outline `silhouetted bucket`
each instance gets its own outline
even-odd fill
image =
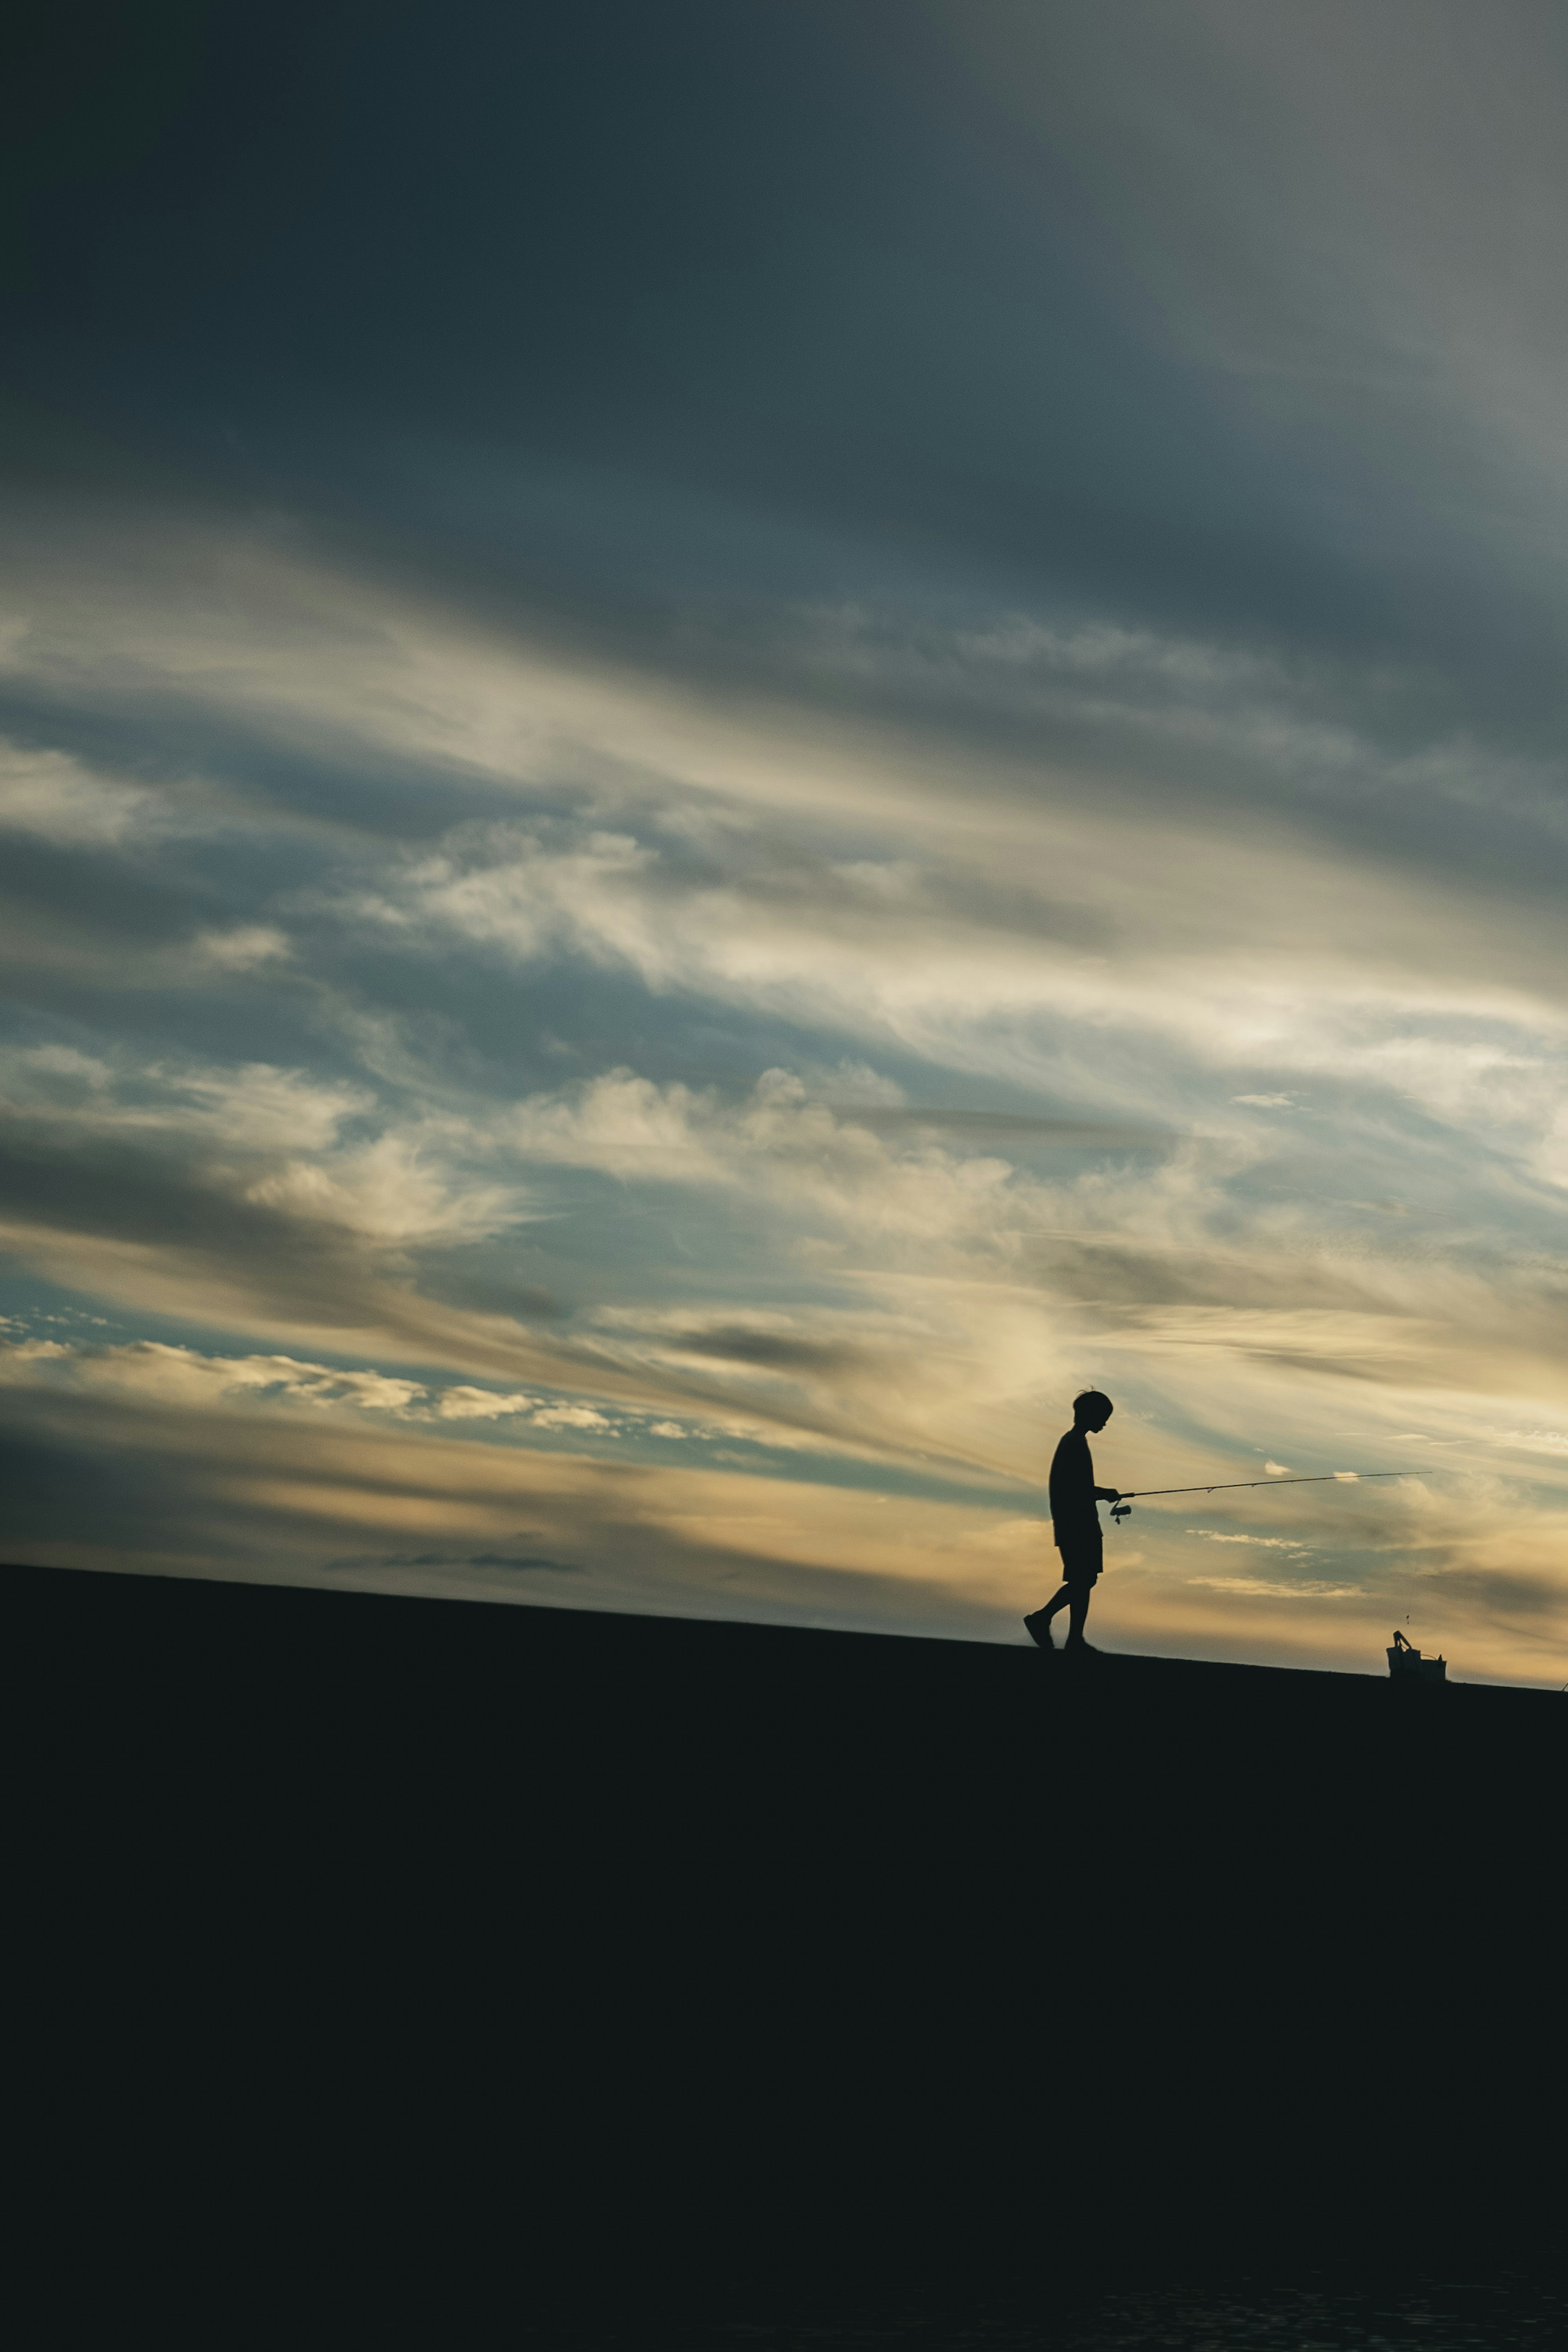
[[[1386,1651],[1390,1675],[1396,1680],[1439,1685],[1446,1682],[1446,1660],[1441,1656],[1427,1658],[1396,1632],[1395,1642]]]

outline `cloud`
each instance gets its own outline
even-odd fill
[[[1186,1535],[1218,1542],[1283,1550],[1294,1554],[1303,1550],[1304,1547],[1293,1539],[1273,1537],[1263,1537],[1244,1533],[1230,1533],[1211,1529],[1187,1528]]]
[[[517,1451],[342,1370],[288,1360],[193,1362],[185,1351],[137,1346],[98,1352],[47,1343],[11,1354],[0,1404],[12,1472],[13,1528],[26,1556],[61,1564],[363,1583],[374,1589],[504,1594],[526,1564],[529,1595],[579,1605],[906,1628],[1008,1639],[1054,1577],[1046,1518],[984,1497],[936,1499],[881,1478],[873,1490],[770,1475],[743,1459],[690,1468],[611,1452]],[[1473,1546],[1496,1518],[1480,1496],[1427,1523],[1416,1558],[1361,1557],[1354,1576],[1193,1579],[1152,1523],[1136,1552],[1113,1548],[1096,1606],[1113,1647],[1155,1641],[1283,1649],[1369,1671],[1379,1665],[1386,1622],[1411,1610],[1454,1659],[1456,1674],[1548,1672],[1568,1603],[1560,1567],[1560,1530],[1538,1559],[1514,1550],[1512,1570],[1437,1556],[1434,1533]],[[1310,1636],[1269,1631],[1279,1600],[1317,1601]]]
[[[0,1060],[0,1101],[8,1114],[79,1135],[157,1136],[180,1145],[203,1142],[246,1150],[323,1150],[335,1146],[345,1123],[371,1110],[374,1097],[359,1086],[323,1084],[303,1073],[257,1062],[228,1066],[158,1060],[119,1067],[61,1045],[9,1049]]]
[[[834,1107],[843,1116],[879,1133],[917,1130],[938,1134],[946,1133],[980,1142],[1021,1145],[1036,1141],[1071,1147],[1126,1149],[1147,1148],[1176,1140],[1162,1131],[1112,1122],[1064,1118],[1049,1115],[956,1108],[949,1110],[906,1106],[891,1108],[840,1104]]]
[[[1203,1589],[1266,1599],[1332,1601],[1361,1597],[1361,1588],[1354,1585],[1333,1585],[1321,1582],[1297,1583],[1246,1578],[1188,1578],[1187,1584]]]
[[[739,1104],[675,1083],[661,1086],[621,1068],[562,1092],[528,1097],[506,1120],[506,1143],[523,1163],[591,1171],[631,1184],[672,1186],[715,1192],[759,1192],[794,1223],[809,1223],[836,1239],[878,1236],[884,1248],[945,1243],[992,1249],[1039,1210],[1040,1190],[1002,1159],[950,1153],[918,1135],[885,1141],[864,1124],[810,1100],[802,1082],[785,1070],[766,1071]],[[697,1344],[707,1352],[724,1352],[724,1342],[711,1332]],[[755,1332],[743,1344],[753,1357],[770,1341]]]
[[[919,11],[894,76],[821,14],[772,13],[745,70],[680,12],[607,60],[570,26],[550,54],[544,144],[476,136],[513,81],[501,19],[459,55],[394,26],[345,186],[401,263],[391,291],[358,268],[361,215],[335,195],[283,239],[240,320],[211,268],[167,264],[171,232],[244,247],[223,190],[173,209],[117,182],[112,220],[39,219],[52,305],[16,337],[53,440],[5,492],[0,1241],[8,1255],[6,1399],[36,1485],[28,1540],[108,1560],[117,1528],[187,1567],[515,1588],[502,1561],[572,1561],[571,1599],[1017,1633],[1052,1439],[1085,1379],[1117,1395],[1104,1475],[1154,1487],[1268,1474],[1335,1480],[1225,1500],[1206,1538],[1334,1562],[1313,1612],[1274,1608],[1290,1585],[1189,1579],[1182,1504],[1152,1502],[1099,1600],[1128,1643],[1355,1663],[1416,1601],[1485,1672],[1538,1679],[1556,1654],[1564,1469],[1568,1015],[1560,943],[1568,845],[1560,720],[1564,456],[1556,310],[1563,61],[1528,9],[1479,30],[1447,0],[1364,14],[1144,6],[1061,17],[981,0]],[[591,163],[521,329],[484,274],[558,185],[562,154]],[[1413,1428],[1435,1467],[1426,1481],[1361,1486],[1335,1465],[1391,1462]],[[93,384],[91,451],[48,387]]]
[[[572,1563],[537,1555],[484,1551],[453,1555],[428,1552],[373,1554],[368,1557],[351,1556],[325,1563],[329,1570],[404,1570],[446,1572],[471,1569],[517,1571],[547,1571],[566,1576],[579,1572]]]
[[[95,774],[67,752],[50,749],[31,750],[0,740],[0,832],[29,834],[61,847],[107,846],[123,841],[152,806],[153,796],[144,789]]]
[[[389,1118],[369,1087],[253,1062],[224,1066],[172,1057],[93,1056],[53,1045],[0,1052],[0,1221],[13,1248],[41,1269],[77,1262],[94,1279],[149,1305],[156,1296],[188,1314],[205,1287],[209,1319],[221,1322],[270,1299],[269,1322],[304,1331],[356,1316],[373,1321],[391,1306],[388,1274],[408,1245],[458,1245],[507,1229],[526,1213],[519,1187],[478,1171],[464,1124],[424,1109]]]
[[[195,1408],[247,1399],[267,1403],[302,1403],[318,1410],[342,1406],[402,1414],[426,1395],[421,1384],[369,1369],[337,1369],[299,1361],[284,1355],[219,1358],[152,1340],[94,1348],[36,1342],[0,1347],[0,1378],[24,1379],[32,1368],[47,1362],[52,1372],[68,1374],[70,1384],[95,1391],[123,1390],[141,1397]]]
[[[519,1393],[502,1395],[464,1384],[453,1384],[441,1391],[435,1410],[442,1420],[493,1420],[533,1413],[540,1400]]]
[[[208,962],[225,970],[240,972],[253,971],[287,956],[292,951],[287,936],[275,926],[264,924],[243,924],[227,932],[203,932],[195,942],[195,953]]]

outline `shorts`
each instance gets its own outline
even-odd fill
[[[1082,1535],[1072,1534],[1059,1542],[1063,1580],[1070,1585],[1092,1586],[1103,1570],[1103,1538],[1098,1530]]]

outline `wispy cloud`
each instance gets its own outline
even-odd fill
[[[1240,1577],[1187,1578],[1187,1584],[1202,1589],[1266,1599],[1333,1601],[1361,1598],[1361,1588],[1352,1585],[1334,1585],[1324,1582],[1296,1582]]]
[[[821,12],[772,12],[747,69],[675,6],[625,119],[661,123],[658,154],[607,154],[596,92],[632,64],[564,26],[546,110],[607,206],[573,211],[522,306],[497,300],[471,221],[531,252],[556,166],[502,134],[485,42],[460,67],[399,21],[382,59],[422,135],[389,143],[378,112],[322,189],[355,188],[402,266],[383,299],[339,194],[281,240],[240,320],[204,266],[169,314],[171,205],[117,181],[110,266],[45,207],[55,306],[13,339],[49,449],[20,448],[0,585],[0,1244],[5,1252],[4,1393],[39,1556],[930,1627],[1008,1636],[1051,1567],[1041,1479],[1071,1394],[1092,1380],[1116,1395],[1103,1474],[1145,1487],[1325,1476],[1204,1503],[1142,1502],[1096,1604],[1126,1643],[1376,1665],[1385,1620],[1425,1610],[1462,1667],[1542,1680],[1561,1652],[1568,1475],[1568,1091],[1561,335],[1563,59],[1538,12],[1418,8],[1045,12],[984,0],[915,12],[891,78]],[[222,189],[193,187],[179,215],[249,250]],[[1192,1578],[1192,1539],[1228,1546],[1260,1576]],[[1418,1444],[1425,1477],[1364,1486],[1333,1474],[1406,1466]],[[182,128],[159,171],[206,171]],[[93,386],[90,436],[57,387]]]

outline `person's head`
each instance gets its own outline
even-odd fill
[[[1079,1430],[1098,1433],[1103,1429],[1114,1410],[1112,1401],[1100,1391],[1090,1389],[1080,1393],[1073,1401],[1074,1427]]]

